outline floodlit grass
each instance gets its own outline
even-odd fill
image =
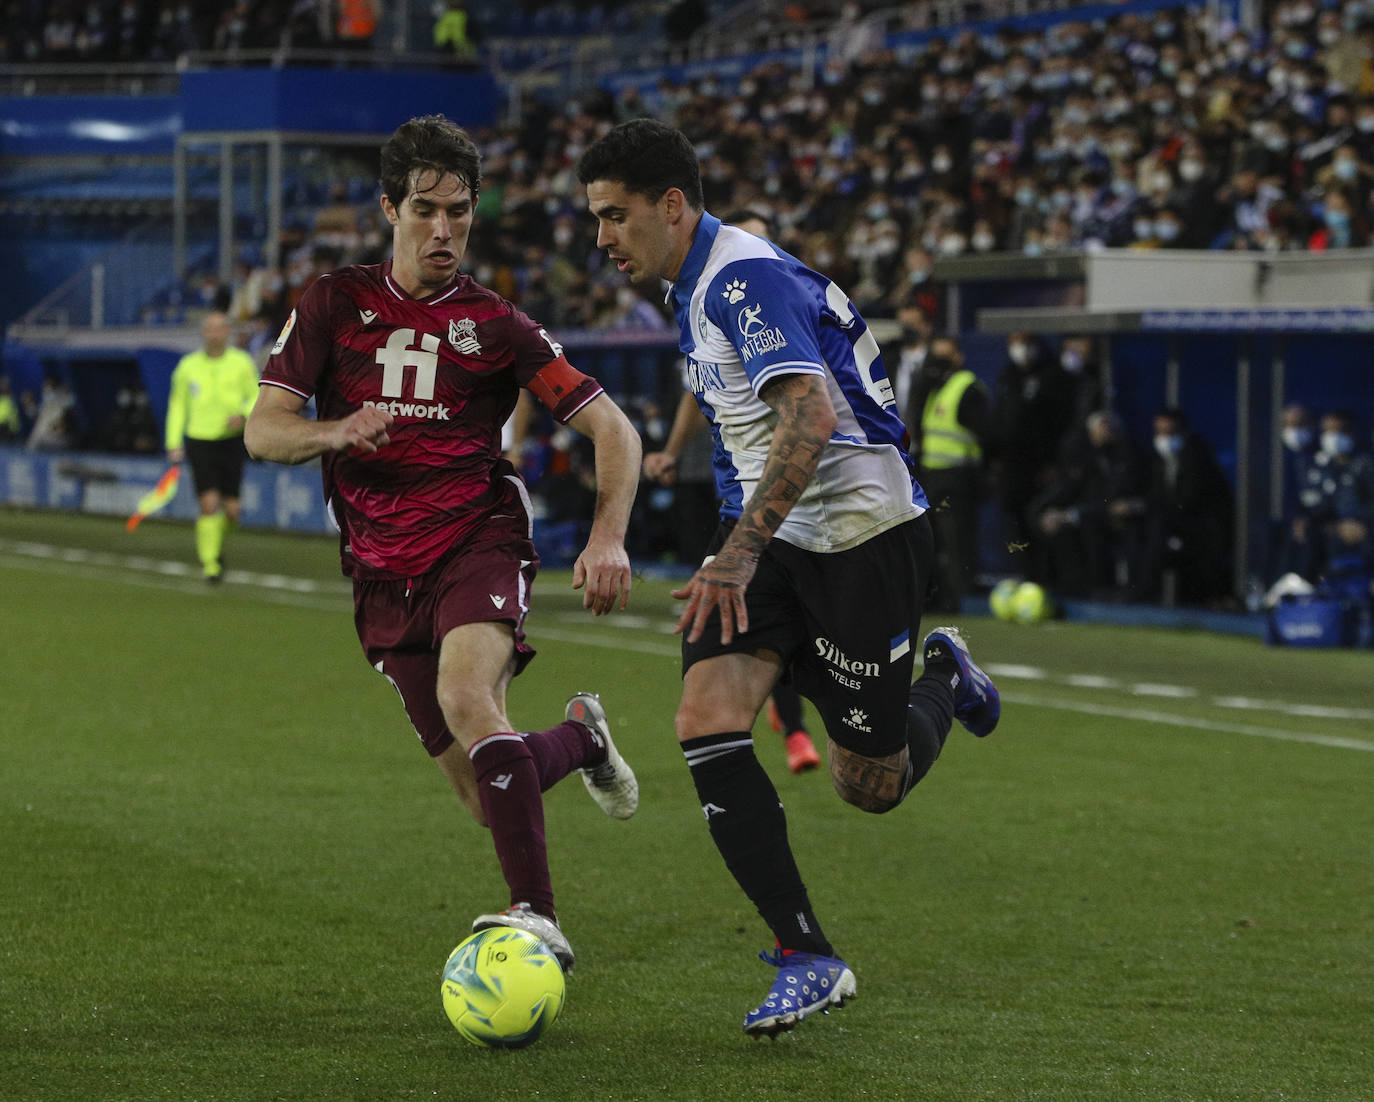
[[[599,690],[643,788],[641,812],[626,824],[603,817],[572,778],[546,797],[551,852],[563,923],[580,956],[562,1019],[535,1047],[507,1054],[468,1047],[448,1026],[439,1001],[439,970],[475,914],[506,903],[488,838],[463,814],[416,742],[390,687],[362,661],[332,541],[240,532],[229,547],[231,580],[214,591],[156,565],[192,559],[189,528],[149,521],[132,537],[116,522],[0,510],[0,1098],[21,1100],[498,1099],[990,1099],[1351,1100],[1371,1098],[1374,942],[1370,848],[1374,817],[1374,653],[1281,651],[1247,639],[1070,624],[1016,627],[982,618],[964,624],[980,660],[1006,667],[1004,724],[986,741],[955,731],[939,765],[904,808],[875,819],[839,803],[822,775],[787,775],[780,741],[760,723],[758,745],[787,806],[794,846],[827,931],[859,975],[859,1000],[772,1043],[750,1043],[738,1027],[771,978],[753,955],[771,940],[714,853],[671,729],[678,682],[668,583],[643,581],[629,619],[586,620],[565,572],[540,575],[529,631],[541,657],[512,690],[512,719],[524,728],[551,724],[572,690]]]

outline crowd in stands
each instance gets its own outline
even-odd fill
[[[1030,255],[1109,247],[1144,249],[1323,250],[1368,245],[1374,217],[1374,2],[1281,0],[1263,5],[1263,30],[1249,34],[1200,5],[1056,24],[1045,30],[964,31],[890,50],[883,33],[919,24],[921,7],[846,4],[828,30],[829,60],[816,80],[785,61],[769,61],[731,80],[709,75],[546,103],[530,99],[518,125],[498,125],[475,135],[485,155],[484,180],[467,266],[475,277],[555,328],[666,328],[663,303],[626,285],[598,251],[574,170],[580,151],[615,121],[650,114],[681,127],[698,146],[708,209],[751,207],[769,218],[777,242],[845,287],[864,315],[901,320],[903,337],[886,351],[898,388],[916,385],[929,344],[948,324],[933,264],[939,257],[1002,252]],[[1093,376],[1086,340],[1041,347],[1022,337],[989,400],[987,464],[1010,544],[1034,546],[1026,570],[1068,592],[1158,597],[1165,563],[1184,601],[1217,602],[1229,593],[1230,509],[1196,504],[1230,499],[1210,446],[1172,409],[1158,413],[1151,461],[1136,456]],[[228,287],[206,276],[189,298],[200,306],[226,308],[260,358],[308,282],[336,265],[385,258],[391,238],[376,203],[342,187],[327,206],[286,230],[278,268],[245,261]],[[141,12],[142,42],[157,42],[168,26],[218,49],[221,23],[248,20],[243,35],[277,34],[253,18],[316,11],[311,4],[158,5],[158,12],[127,0],[100,48],[121,57],[125,11]],[[116,9],[94,3],[47,6],[79,24]],[[782,17],[810,24],[820,5],[793,5]],[[20,17],[9,24],[10,50],[36,27]],[[1146,523],[1164,502],[1171,524]]]
[[[188,0],[6,0],[0,32],[0,62],[58,64],[90,62],[171,63],[189,54],[238,54],[252,51],[346,49],[394,50],[399,40],[410,51],[434,50],[467,62],[480,62],[484,37],[491,35],[562,36],[624,32],[671,8],[667,0],[639,0],[635,3],[598,3],[591,0],[524,0],[514,3],[492,0],[415,0],[410,6],[430,27],[412,42],[408,29],[387,25],[401,14],[385,0],[217,0],[193,3]]]

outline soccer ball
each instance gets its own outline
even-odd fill
[[[992,612],[999,619],[1009,621],[1014,618],[1012,606],[1013,596],[1021,583],[1019,579],[1011,578],[1005,578],[995,584],[989,595],[989,604]]]
[[[443,970],[442,998],[446,1014],[460,1035],[474,1045],[497,1048],[520,1048],[537,1040],[557,1019],[565,998],[565,978],[560,964],[542,940],[524,930],[500,926],[480,930],[456,946]]]
[[[1036,583],[1027,581],[1020,584],[1012,595],[1010,605],[1012,616],[1019,622],[1028,624],[1040,622],[1049,618],[1053,611],[1052,601],[1045,589]]]

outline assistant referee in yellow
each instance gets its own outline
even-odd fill
[[[222,311],[207,314],[202,325],[204,347],[181,358],[173,372],[165,436],[168,461],[175,463],[185,459],[190,465],[200,509],[195,526],[196,551],[207,583],[219,583],[223,573],[223,549],[228,528],[240,520],[240,490],[245,452],[243,440],[244,425],[258,394],[258,374],[253,360],[244,350],[230,345],[230,322]]]

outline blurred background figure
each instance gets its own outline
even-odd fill
[[[154,454],[160,450],[160,429],[151,409],[147,392],[143,386],[125,385],[118,389],[114,406],[101,429],[96,444],[101,449],[115,453]]]
[[[79,431],[75,415],[75,396],[64,381],[50,372],[44,379],[26,446],[30,451],[58,451],[76,447],[79,442]]]
[[[456,62],[468,64],[477,62],[480,30],[475,19],[467,10],[464,0],[446,0],[440,5],[436,5],[437,15],[433,30],[433,41],[436,48]]]
[[[22,429],[19,407],[11,392],[11,386],[8,376],[0,375],[0,444],[16,443],[21,439]]]
[[[1007,343],[1008,360],[998,376],[990,424],[992,468],[1004,524],[1003,535],[1008,547],[1024,547],[1034,538],[1034,527],[1025,509],[1055,478],[1055,463],[1062,443],[1075,425],[1075,381],[1048,352],[1038,338],[1024,333],[1011,333]]]
[[[1338,574],[1369,573],[1374,564],[1374,457],[1357,445],[1357,422],[1351,411],[1339,410],[1326,413],[1321,419],[1317,449],[1303,468],[1299,488],[1297,513],[1291,521],[1287,554],[1280,573],[1295,572],[1311,583]]]
[[[1141,526],[1145,506],[1143,494],[1143,467],[1119,417],[1109,410],[1090,412],[1083,426],[1068,440],[1056,479],[1030,505],[1027,511],[1035,527],[1029,561],[1035,564],[1030,574],[1057,594],[1079,598],[1129,599],[1138,580]]]
[[[935,539],[935,559],[928,608],[941,612],[957,612],[964,596],[972,591],[978,568],[977,513],[984,493],[986,442],[988,431],[988,395],[986,386],[964,365],[962,349],[954,338],[941,336],[932,340],[909,402],[906,421],[912,437],[912,455],[918,467],[918,479],[929,499]]]
[[[229,528],[238,526],[240,515],[240,490],[245,453],[243,441],[244,426],[257,398],[258,372],[250,355],[230,344],[230,323],[225,313],[211,312],[202,323],[203,347],[181,358],[173,372],[165,432],[166,455],[170,463],[189,462],[198,499],[199,514],[195,523],[195,547],[207,583],[220,583],[223,575],[223,550]]]
[[[1232,540],[1234,509],[1233,493],[1209,441],[1190,429],[1185,413],[1175,407],[1161,410],[1153,417],[1153,458],[1146,508],[1145,596],[1165,603],[1226,608],[1232,603]]]

